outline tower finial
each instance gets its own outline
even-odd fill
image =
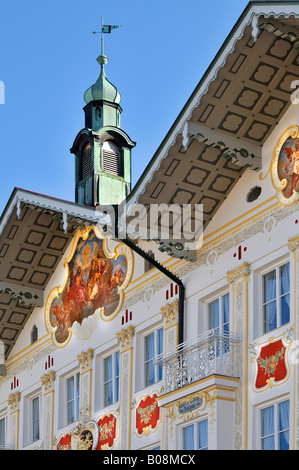
[[[104,33],[111,33],[112,29],[120,28],[120,25],[104,25],[103,22],[103,16],[101,19],[101,31],[99,32],[93,31],[93,34],[101,33],[101,54],[97,59],[98,63],[102,66],[106,64],[108,60],[104,53]]]
[[[101,19],[101,54],[103,57],[104,53],[104,36],[103,25],[104,27],[103,22],[103,16]]]

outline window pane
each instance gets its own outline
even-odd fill
[[[163,353],[163,330],[162,328],[157,331],[157,353],[158,355]]]
[[[262,450],[274,450],[274,406],[272,406],[262,409],[261,415],[262,423],[262,428],[261,432],[262,442],[261,441],[262,446]]]
[[[154,332],[149,335],[145,337],[145,386],[155,383],[155,367],[152,359],[154,358],[155,354],[155,336]]]
[[[280,293],[281,297],[280,302],[281,321],[281,325],[288,323],[290,319],[290,268],[289,263],[287,263],[279,268],[280,282]]]
[[[1,418],[3,419],[0,419],[0,444],[4,444],[5,442],[5,418]]]
[[[119,361],[120,355],[119,357],[119,352],[116,352],[114,356],[115,358],[115,393],[114,402],[117,402],[119,399]]]
[[[162,328],[157,331],[157,355],[162,354],[163,352],[163,328]],[[163,370],[162,365],[158,365],[157,368],[158,368],[157,373],[158,374],[157,381],[158,381],[162,380],[162,376]]]
[[[71,377],[67,379],[67,424],[68,424],[77,420],[79,416],[79,409],[80,387],[80,375],[78,372],[76,375]]]
[[[155,337],[154,332],[149,335],[145,337],[145,359],[146,361],[153,358],[155,355]]]
[[[190,425],[183,428],[183,449],[186,450],[194,450],[194,425]]]
[[[104,405],[107,406],[113,403],[113,384],[112,380],[110,381],[105,383],[104,386],[104,397],[105,397],[104,401]]]
[[[71,378],[67,379],[67,401],[69,401],[73,399],[74,397],[74,377],[69,377]]]
[[[115,360],[115,376],[118,377],[119,375],[119,352],[116,352],[114,356]]]
[[[113,401],[118,402],[119,400],[119,378],[118,376],[115,380],[115,400]]]
[[[286,264],[280,267],[280,294],[282,295],[286,293],[289,293],[290,289],[290,272],[289,263]]]
[[[210,305],[208,306],[209,310],[209,329],[214,329],[219,327],[219,299],[218,299],[208,304]]]
[[[155,383],[155,367],[153,362],[152,360],[145,363],[145,386],[147,386]]]
[[[288,400],[278,404],[278,430],[279,432],[278,436],[279,442],[278,441],[279,446],[279,450],[288,450],[289,448],[289,400]]]
[[[208,420],[203,420],[198,423],[198,446],[198,450],[207,450],[208,448]]]
[[[76,415],[75,419],[77,420],[79,417],[79,409],[80,391],[80,375],[78,372],[76,375]]]
[[[262,450],[274,450],[274,436],[269,436],[271,437],[263,438],[262,441]]]
[[[5,418],[4,418],[0,420],[0,444],[5,444],[5,435],[6,431],[5,422]]]
[[[33,441],[35,441],[39,439],[39,397],[34,398],[31,403],[32,407],[32,437]]]
[[[268,302],[276,298],[276,271],[274,270],[263,276],[264,290],[264,294],[263,299],[264,297],[264,303]]]
[[[222,297],[222,319],[224,332],[229,332],[229,294],[227,294]]]
[[[267,332],[277,328],[277,307],[276,300],[273,301],[265,305],[264,306],[264,311],[265,331],[263,332]]]
[[[104,381],[106,382],[112,379],[112,356],[110,356],[104,359]]]
[[[280,300],[281,300],[281,325],[283,325],[289,322],[290,318],[290,296],[291,295],[287,294],[283,296],[282,296]]]

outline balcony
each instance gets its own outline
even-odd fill
[[[241,342],[241,337],[235,334],[222,332],[217,329],[212,329],[203,334],[198,337],[178,345],[175,349],[168,352],[155,358],[155,363],[164,365],[164,392],[165,394],[182,388],[212,375],[219,375],[229,377],[238,378],[239,374],[237,362],[237,344]]]

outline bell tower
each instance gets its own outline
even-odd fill
[[[120,105],[121,97],[116,87],[106,78],[105,67],[108,61],[103,50],[103,36],[104,28],[112,28],[102,25],[102,51],[97,60],[101,68],[100,74],[96,82],[88,88],[84,94],[85,105],[84,109],[85,115],[85,128],[78,133],[70,150],[75,156],[75,199],[77,203],[93,206],[104,205],[119,205],[131,191],[131,150],[136,145],[120,127],[120,118],[122,110]]]

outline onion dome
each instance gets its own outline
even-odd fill
[[[84,99],[87,104],[93,101],[101,100],[111,102],[117,104],[119,104],[121,100],[121,96],[116,87],[111,83],[109,81],[106,76],[104,65],[108,62],[108,58],[102,53],[97,59],[97,60],[101,67],[101,72],[96,82],[92,86],[88,88],[84,94]]]

